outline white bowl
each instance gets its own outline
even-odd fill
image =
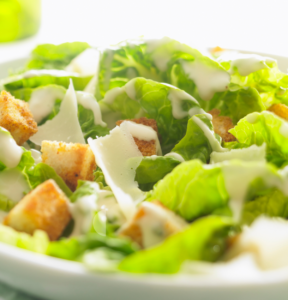
[[[178,300],[186,299],[205,300],[211,299],[228,300],[269,300],[273,298],[277,300],[286,300],[288,293],[288,268],[266,273],[259,279],[252,280],[244,277],[238,281],[229,281],[200,276],[164,276],[148,275],[110,274],[93,273],[85,269],[81,264],[34,253],[8,245],[0,243],[0,281],[42,299],[81,300],[97,299],[102,300]],[[8,69],[23,66],[27,58],[21,58],[12,61],[0,64],[0,78],[5,77]],[[288,65],[288,58],[264,54],[278,60],[279,66],[282,71],[287,71]]]

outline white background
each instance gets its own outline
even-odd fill
[[[42,23],[39,33],[32,38],[14,43],[0,44],[0,61],[8,60],[27,54],[36,44],[45,42],[58,43],[69,41],[86,41],[96,46],[116,43],[124,39],[141,36],[154,37],[170,36],[195,47],[202,46],[218,46],[283,55],[288,55],[288,1],[282,0],[267,1],[249,0],[236,1],[220,0],[185,0],[147,0],[143,1],[131,0],[42,0]]]

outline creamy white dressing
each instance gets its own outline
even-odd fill
[[[203,132],[205,136],[208,140],[214,152],[225,152],[230,151],[227,149],[222,147],[220,143],[216,138],[214,134],[214,131],[210,130],[206,124],[199,118],[195,116],[193,119],[194,123],[200,127],[200,128]],[[210,114],[206,114],[211,121],[212,117]]]
[[[41,152],[34,149],[30,149],[32,150],[28,150],[30,151],[33,158],[36,164],[41,163],[42,161]]]
[[[287,122],[283,122],[279,129],[279,133],[286,138],[288,138],[288,124]]]
[[[213,151],[210,155],[210,163],[212,164],[220,162],[227,161],[234,159],[239,159],[243,161],[259,161],[264,162],[267,160],[265,159],[266,153],[266,145],[265,143],[260,146],[253,145],[247,148],[239,149],[232,149],[228,152],[215,152]]]
[[[24,197],[25,193],[29,192],[30,190],[29,186],[24,176],[20,170],[12,168],[14,169],[6,169],[0,172],[0,194],[6,196],[14,202],[18,202]]]
[[[110,135],[93,140],[89,137],[88,142],[95,156],[97,165],[102,169],[106,181],[112,190],[118,202],[123,213],[127,219],[131,219],[136,210],[136,203],[144,199],[144,193],[138,188],[138,184],[134,180],[136,172],[136,169],[139,165],[143,157],[129,131],[123,128],[123,123],[110,131]],[[139,159],[128,160],[133,157],[134,158],[138,157]]]
[[[185,100],[189,100],[193,102],[198,105],[198,103],[196,99],[184,91],[182,90],[177,89],[173,86],[167,84],[163,84],[170,87],[171,87],[171,89],[167,98],[171,101],[173,118],[177,119],[181,119],[185,117],[195,115],[193,114],[198,114],[205,113],[204,110],[199,107],[194,107],[187,112],[187,111],[183,110],[182,106],[183,102],[181,101]]]
[[[97,204],[100,209],[105,212],[108,222],[121,226],[125,223],[126,219],[120,208],[120,207],[117,201],[112,192],[103,190],[100,190],[99,194],[99,198]]]
[[[288,258],[287,254],[288,250],[288,224],[287,220],[276,218],[270,218],[262,216],[255,220],[251,226],[244,227],[242,233],[228,253],[227,256],[234,257],[240,254],[247,253],[253,254],[259,266],[263,270],[267,270],[271,269],[282,268],[288,265]]]
[[[184,162],[185,160],[180,154],[173,152],[171,152],[163,156],[168,157],[170,157],[175,159],[181,162]]]
[[[81,53],[71,61],[69,65],[65,68],[66,71],[71,72],[75,72],[82,76],[87,76],[94,75],[98,68],[100,59],[100,53],[97,49],[93,48],[88,48]]]
[[[102,117],[100,107],[97,101],[94,96],[88,93],[78,91],[76,94],[78,104],[82,105],[85,109],[89,109],[93,112],[94,118],[94,124],[97,125],[104,127],[106,126],[106,123],[102,121]]]
[[[254,124],[258,121],[259,115],[259,113],[253,113],[249,114],[245,117],[248,123],[249,122],[250,124]]]
[[[18,146],[16,142],[11,135],[7,130],[1,127],[0,128],[0,146],[1,144],[0,151],[0,162],[2,162],[5,166],[9,168],[13,168],[17,166],[19,163],[21,159],[23,153],[23,149],[19,146]]]
[[[253,254],[249,253],[244,253],[227,262],[217,262],[215,263],[195,261],[185,261],[181,267],[181,273],[183,272],[184,274],[203,275],[207,278],[208,277],[218,280],[221,279],[226,281],[235,282],[239,282],[239,280],[255,280],[263,280],[262,276],[264,275],[263,271],[258,267],[257,263]]]
[[[123,88],[119,87],[115,87],[117,88],[114,88],[108,91],[107,92],[105,95],[104,99],[101,101],[103,101],[108,104],[113,104],[114,100],[118,97],[117,96],[123,93]]]
[[[221,62],[230,62],[230,68],[229,72],[233,75],[237,69],[239,73],[242,76],[247,76],[252,73],[268,67],[267,64],[276,63],[276,60],[271,58],[262,56],[255,54],[245,54],[237,52],[232,51],[228,52],[227,52],[220,56],[217,60]]]
[[[95,194],[87,195],[80,198],[74,203],[69,203],[69,206],[70,212],[74,221],[74,227],[70,237],[74,236],[78,236],[87,233],[91,227],[94,215],[97,210],[98,207],[96,203],[98,196],[96,192]],[[99,190],[98,184],[94,183],[96,184]]]
[[[199,94],[202,99],[207,101],[212,99],[215,93],[224,91],[228,89],[228,85],[230,82],[230,75],[224,70],[216,69],[201,62],[196,59],[196,60],[192,62],[182,61],[182,66],[185,72],[195,83],[198,89]]]
[[[30,78],[34,77],[45,76],[64,77],[71,77],[71,76],[75,77],[79,77],[79,74],[74,72],[69,72],[62,70],[49,70],[44,69],[40,70],[31,70],[27,71],[23,74],[23,78]]]
[[[62,87],[53,85],[52,86],[42,87],[44,88],[39,88],[32,92],[29,102],[29,107],[35,121],[38,123],[43,119],[49,115],[53,110],[55,102],[58,99],[62,100],[64,98],[66,90]]]
[[[37,145],[41,145],[43,140],[58,141],[69,143],[78,143],[85,144],[85,142],[78,118],[78,110],[76,94],[71,79],[69,87],[61,104],[59,113],[51,120],[49,120],[44,124],[38,127],[38,132],[29,139]]]
[[[123,129],[129,131],[130,134],[134,137],[140,140],[146,141],[150,141],[155,140],[156,148],[156,154],[161,157],[162,153],[162,152],[160,144],[157,133],[154,129],[149,126],[144,125],[142,124],[138,124],[131,121],[125,121],[121,124]]]
[[[123,88],[130,99],[135,100],[136,100],[136,94],[135,83],[137,79],[136,78],[131,80],[123,87]]]
[[[285,195],[288,195],[288,189],[287,180],[282,180],[281,176],[274,175],[265,163],[259,162],[252,162],[244,164],[244,163],[240,161],[236,163],[225,162],[221,164],[224,178],[225,182],[226,189],[230,197],[229,206],[233,213],[235,220],[238,221],[240,220],[243,205],[248,188],[251,182],[257,178],[262,178],[268,187],[276,187],[280,189]]]

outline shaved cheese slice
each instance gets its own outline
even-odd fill
[[[77,100],[75,91],[73,85],[71,80],[69,87],[61,104],[59,113],[51,120],[49,120],[43,125],[38,127],[38,132],[29,139],[37,145],[41,145],[42,141],[45,140],[56,141],[70,143],[78,143],[85,144],[84,138],[79,122],[77,115],[78,111]]]
[[[101,168],[105,178],[105,180],[112,190],[118,202],[123,213],[129,221],[136,211],[136,204],[140,201],[144,199],[145,195],[138,187],[138,184],[135,180],[136,169],[139,165],[143,157],[134,141],[133,137],[127,129],[125,129],[125,122],[110,131],[110,135],[93,140],[89,137],[88,142],[95,156],[97,165]],[[140,159],[128,160],[133,157],[136,157]]]

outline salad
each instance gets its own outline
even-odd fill
[[[94,48],[86,43],[77,42],[58,45],[45,44],[35,47],[25,67],[0,81],[0,242],[42,254],[82,263],[90,270],[108,272],[175,274],[179,273],[231,277],[230,266],[237,266],[256,276],[266,271],[288,266],[288,106],[288,75],[280,71],[274,59],[253,54],[243,54],[218,48],[205,55],[196,50],[169,37],[158,40],[133,39],[105,48]]]

